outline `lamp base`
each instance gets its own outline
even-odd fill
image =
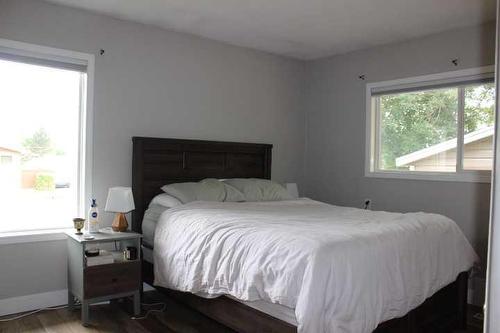
[[[115,217],[113,221],[112,226],[113,231],[120,232],[122,232],[127,231],[128,227],[128,223],[126,217],[124,213],[116,213]]]

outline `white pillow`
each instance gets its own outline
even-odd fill
[[[182,202],[178,200],[178,199],[168,194],[164,193],[157,195],[152,199],[152,200],[149,205],[149,206],[154,205],[159,205],[168,208],[172,208],[177,206],[182,205]]]
[[[226,191],[226,196],[224,200],[226,202],[243,202],[245,201],[245,197],[243,193],[229,184],[223,183]]]
[[[232,186],[244,194],[246,201],[271,201],[290,200],[292,197],[284,186],[276,182],[267,179],[247,178],[237,178],[233,179],[227,179],[222,182]]]
[[[295,199],[299,198],[299,196],[298,187],[296,183],[287,183],[286,182],[285,187],[292,198]]]
[[[245,198],[243,194],[235,188],[216,179],[205,179],[197,183],[191,182],[170,184],[166,185],[161,188],[164,192],[184,203],[195,201],[215,201],[219,202],[226,201],[244,201]]]
[[[163,186],[161,189],[168,194],[176,198],[185,204],[190,202],[199,200],[204,201],[223,201],[225,195],[223,187],[213,186],[213,184],[206,184],[190,182],[186,182],[184,183],[176,183]]]

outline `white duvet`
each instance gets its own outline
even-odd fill
[[[381,322],[404,315],[442,287],[454,281],[459,273],[471,268],[477,256],[456,224],[445,216],[423,213],[410,213],[406,214],[371,211],[330,205],[306,199],[292,201],[247,203],[195,202],[171,209],[162,214],[156,230],[154,242],[155,285],[211,297],[228,294],[242,300],[263,300],[294,308],[299,332],[371,332]]]

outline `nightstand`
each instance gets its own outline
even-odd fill
[[[141,267],[141,241],[142,235],[134,232],[102,232],[91,234],[95,238],[90,240],[84,239],[82,235],[76,235],[74,231],[67,231],[68,261],[68,309],[73,310],[75,297],[81,301],[81,319],[83,325],[87,325],[89,321],[89,304],[106,301],[113,299],[132,296],[134,307],[134,315],[140,315]],[[128,246],[134,246],[137,250],[137,260],[118,259],[112,263],[93,266],[87,266],[87,261],[84,250],[94,247],[105,248],[122,251]]]

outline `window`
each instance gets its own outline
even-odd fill
[[[78,54],[79,60],[58,54],[34,53],[32,45],[13,42],[18,48],[11,48],[12,44],[0,39],[0,185],[0,206],[2,213],[0,221],[0,233],[72,227],[72,217],[83,216],[88,169],[85,162],[89,140],[86,127],[88,116],[87,103],[88,61]]]
[[[445,180],[472,181],[489,181],[493,164],[494,110],[494,93],[493,74],[486,68],[386,82],[367,84],[368,119],[367,132],[367,176]]]
[[[2,155],[4,156],[0,156],[0,164],[4,165],[9,164],[11,164],[13,161],[13,157],[8,155]]]

